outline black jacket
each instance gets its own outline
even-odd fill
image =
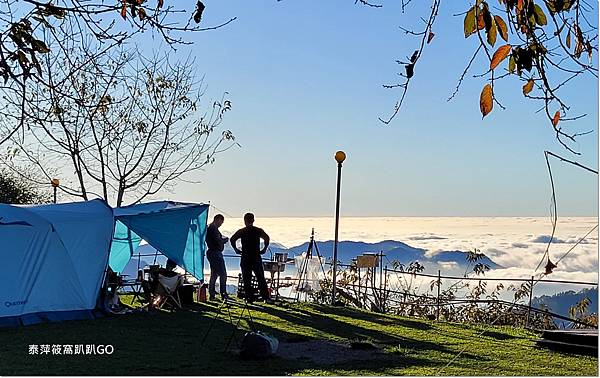
[[[224,245],[227,239],[223,237],[219,230],[213,222],[207,227],[206,242],[209,251],[213,251],[222,252],[224,249]]]
[[[261,254],[268,246],[270,241],[269,237],[263,229],[253,226],[247,226],[237,231],[231,238],[230,243],[235,247],[237,240],[241,239],[242,249],[242,259],[248,259],[252,260],[256,259],[260,259]],[[265,246],[262,252],[260,248],[260,239],[263,239]]]

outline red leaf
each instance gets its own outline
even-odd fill
[[[485,28],[485,22],[483,14],[480,11],[477,16],[477,26],[478,30],[481,30]]]
[[[556,111],[556,112],[552,120],[552,124],[555,128],[557,126],[560,120],[560,111]]]
[[[123,0],[122,5],[121,11],[120,13],[122,18],[125,19],[126,19],[127,11],[127,4],[126,0]]]
[[[428,36],[427,43],[428,45],[434,37],[436,35],[432,32],[430,32]]]
[[[484,117],[492,111],[493,107],[493,95],[492,88],[490,84],[486,84],[483,89],[480,95],[480,110],[482,114],[483,118]]]
[[[533,89],[534,85],[534,81],[530,79],[530,80],[526,81],[528,82],[523,86],[523,93],[524,95],[528,95]]]
[[[507,44],[498,48],[494,54],[493,53],[492,59],[490,63],[490,69],[492,70],[496,68],[510,53],[511,49],[511,45]]]
[[[507,26],[503,19],[499,16],[494,16],[494,19],[498,29],[499,35],[500,33],[501,38],[508,42],[508,31]]]

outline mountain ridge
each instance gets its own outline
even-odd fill
[[[401,264],[407,265],[415,260],[425,267],[425,272],[436,272],[438,269],[462,271],[473,265],[467,258],[467,252],[458,250],[442,251],[430,253],[425,249],[411,246],[401,241],[388,239],[377,242],[349,241],[345,240],[338,243],[338,261],[345,264],[350,263],[355,257],[364,253],[384,253],[384,264],[391,265],[393,260]],[[272,244],[269,249],[271,253],[285,252],[291,257],[307,252],[309,241],[299,245],[287,248],[279,244]],[[328,261],[332,261],[334,240],[316,241],[316,249],[312,252],[316,256],[316,250]],[[228,242],[223,252],[228,270],[239,270],[239,259]],[[135,276],[137,268],[137,251],[135,252],[123,273]],[[502,266],[496,263],[485,255],[476,262],[488,265],[492,269],[502,268]],[[155,254],[155,249],[151,246],[146,244],[139,247],[142,255]],[[158,264],[163,264],[166,259],[163,255],[159,253],[157,259]],[[148,263],[153,257],[142,258],[143,263]],[[269,259],[271,254],[267,252],[263,258]]]

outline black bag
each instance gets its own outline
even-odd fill
[[[192,285],[183,285],[178,288],[178,291],[181,301],[182,304],[192,304],[194,303],[193,296],[194,290],[194,286]]]
[[[274,337],[266,335],[260,332],[247,332],[243,338],[240,353],[241,356],[247,358],[266,358],[276,353],[278,346],[278,340]]]

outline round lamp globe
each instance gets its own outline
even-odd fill
[[[344,162],[346,158],[346,154],[342,151],[337,151],[335,154],[335,159],[338,163],[342,163]]]

